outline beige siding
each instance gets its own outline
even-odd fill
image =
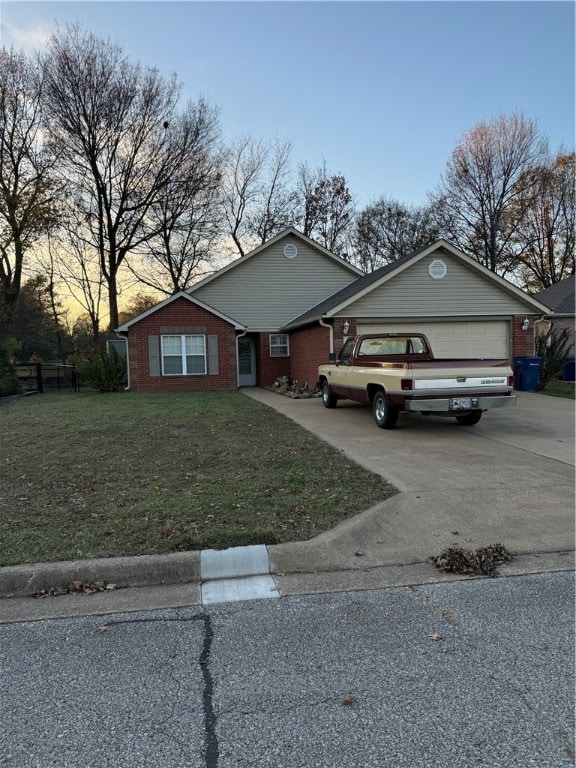
[[[510,337],[511,323],[504,320],[428,322],[415,320],[409,323],[357,323],[357,334],[377,333],[386,332],[390,333],[415,332],[424,333],[428,338],[436,358],[509,358],[511,351],[511,341]]]
[[[436,252],[431,256],[424,258],[347,307],[346,313],[359,318],[431,316],[498,315],[508,315],[526,312],[528,308],[522,301],[498,286],[488,281],[485,277],[444,252]],[[432,279],[427,272],[430,262],[442,258],[448,268],[444,279]]]
[[[194,296],[252,330],[278,328],[308,309],[355,280],[357,276],[345,267],[294,237],[289,235],[246,260],[207,284],[193,291]],[[284,256],[283,249],[288,244],[295,245],[298,250],[297,256],[291,260]]]

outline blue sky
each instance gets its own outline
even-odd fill
[[[169,73],[175,71],[184,83],[186,97],[197,98],[200,93],[219,108],[225,138],[248,133],[256,137],[292,139],[295,162],[317,166],[325,162],[329,171],[343,173],[360,207],[384,194],[407,204],[422,204],[438,183],[455,144],[478,122],[518,110],[536,121],[554,149],[574,146],[574,62],[575,21],[574,2],[265,2],[13,2],[2,0],[0,7],[0,42],[30,50],[41,46],[55,24],[76,21],[96,33],[119,41],[131,58]]]

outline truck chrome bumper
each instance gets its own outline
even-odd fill
[[[510,395],[506,396],[483,396],[471,398],[472,403],[470,408],[455,408],[451,407],[453,398],[439,399],[417,400],[407,400],[404,407],[406,411],[421,412],[433,412],[442,413],[446,415],[454,415],[471,410],[480,410],[485,411],[491,409],[516,405],[517,401],[517,395]]]

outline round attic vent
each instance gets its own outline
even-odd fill
[[[289,259],[293,259],[297,256],[298,250],[296,245],[292,244],[288,244],[284,246],[283,252],[285,257]]]
[[[443,279],[446,276],[447,270],[446,264],[440,259],[434,259],[430,264],[428,270],[429,275],[432,279],[439,280]]]

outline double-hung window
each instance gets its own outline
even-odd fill
[[[288,334],[269,334],[269,348],[271,357],[289,357],[289,347]]]
[[[161,337],[162,367],[163,375],[201,375],[206,374],[206,337],[202,335],[164,335]]]

